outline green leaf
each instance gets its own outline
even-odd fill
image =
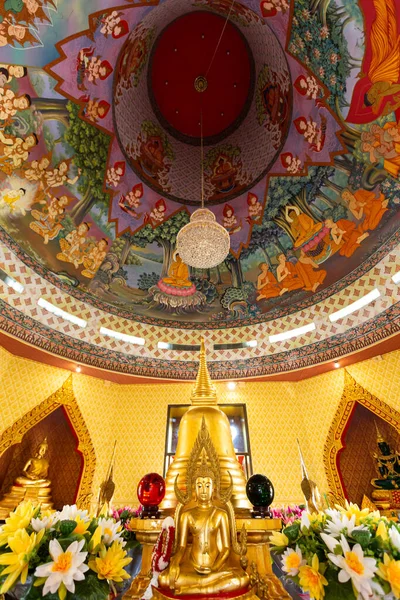
[[[77,526],[77,522],[73,520],[64,520],[66,521],[61,521],[59,526],[61,534],[64,536],[68,537],[74,531]]]
[[[353,530],[352,535],[353,539],[355,539],[357,543],[361,544],[362,549],[368,546],[371,540],[371,534],[369,530]]]
[[[355,598],[352,587],[351,582],[341,583],[338,580],[338,572],[328,567],[324,575],[328,582],[328,586],[324,586],[325,594],[325,600],[338,600],[340,597],[340,600],[355,600]]]
[[[74,600],[107,600],[109,593],[109,584],[104,580],[99,580],[96,574],[89,570],[85,575],[85,580],[80,582],[76,582],[75,587]]]
[[[298,537],[300,532],[300,528],[299,524],[296,523],[289,526],[284,529],[283,532],[288,538],[290,542],[292,542],[296,541]]]

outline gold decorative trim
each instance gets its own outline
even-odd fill
[[[76,502],[81,508],[89,509],[92,495],[92,486],[95,472],[96,458],[94,448],[82,414],[77,403],[73,390],[72,373],[60,388],[5,430],[0,437],[0,458],[11,445],[20,444],[26,432],[61,406],[63,407],[67,417],[71,424],[78,439],[78,451],[83,455],[83,467]]]
[[[400,414],[396,411],[364,388],[345,370],[344,387],[340,401],[328,433],[327,440],[324,447],[324,454],[323,459],[329,490],[329,494],[333,503],[343,504],[346,497],[337,466],[337,460],[339,452],[344,446],[342,442],[342,437],[356,403],[357,402],[391,425],[400,433]]]

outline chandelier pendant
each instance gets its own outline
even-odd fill
[[[190,218],[190,222],[183,227],[177,234],[177,249],[183,262],[190,266],[195,268],[206,269],[212,268],[222,263],[226,258],[230,249],[230,237],[228,232],[223,226],[216,222],[216,218],[213,212],[205,208],[200,208],[193,212]]]

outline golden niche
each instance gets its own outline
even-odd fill
[[[232,493],[232,484],[223,492],[220,487],[221,476],[218,456],[214,447],[203,418],[200,431],[197,437],[190,455],[186,476],[186,492],[182,492],[178,486],[178,475],[175,482],[175,493],[179,503],[175,512],[176,534],[175,548],[169,566],[159,577],[159,587],[168,589],[176,595],[189,594],[209,594],[238,591],[247,592],[250,579],[244,568],[246,564],[245,555],[247,551],[245,529],[243,529],[240,543],[237,542],[237,537],[234,511],[230,500]],[[188,546],[189,534],[192,540],[190,550]],[[238,557],[242,560],[240,565]]]
[[[29,459],[25,465],[21,475],[17,477],[10,491],[0,500],[0,518],[6,518],[11,511],[21,502],[28,499],[36,504],[40,503],[43,508],[52,508],[51,491],[51,482],[48,478],[49,464],[47,457],[48,446],[47,437],[39,445],[34,456]]]

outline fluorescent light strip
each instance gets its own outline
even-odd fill
[[[257,347],[257,340],[252,340],[245,342],[246,346],[249,347]]]
[[[269,336],[269,343],[273,343],[286,340],[295,337],[314,331],[317,328],[313,322],[304,326],[294,329],[281,333]]]
[[[5,272],[1,269],[0,270],[0,280],[1,280],[8,286],[15,290],[16,292],[21,293],[24,291],[24,286],[19,282]]]
[[[395,284],[399,284],[400,282],[400,271],[399,271],[392,276],[392,280]]]
[[[145,345],[145,339],[141,338],[112,330],[104,327],[100,327],[100,333],[106,336],[111,337],[118,340],[137,345]]]
[[[88,322],[76,316],[69,313],[54,305],[42,298],[39,298],[38,305],[48,311],[55,315],[80,327],[85,328]]]
[[[329,315],[329,321],[334,322],[343,318],[364,307],[375,300],[380,297],[381,294],[376,287],[375,289],[356,301],[352,303],[340,310]]]

